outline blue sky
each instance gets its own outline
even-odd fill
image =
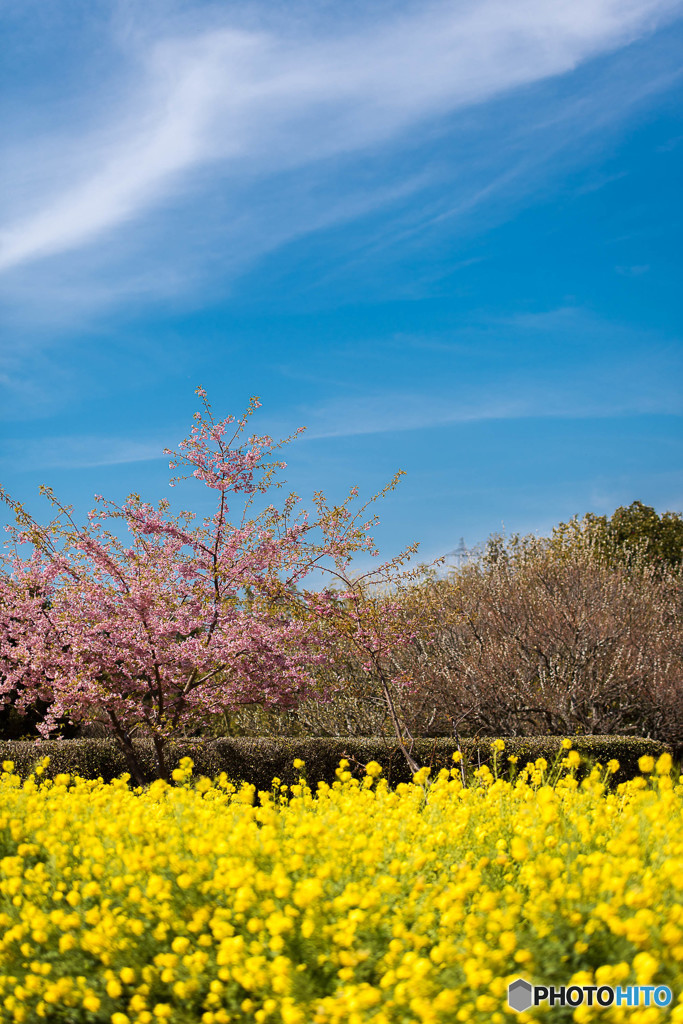
[[[253,429],[278,434],[309,428],[288,452],[287,482],[306,498],[319,487],[336,500],[355,482],[367,496],[402,468],[408,474],[382,505],[378,537],[386,555],[417,539],[427,560],[498,531],[544,532],[577,512],[607,513],[638,498],[660,510],[683,510],[682,351],[680,313],[683,3],[672,0],[363,1],[101,2],[24,0],[3,6],[0,22],[7,52],[0,74],[0,112],[7,134],[0,178],[1,482],[38,514],[41,481],[84,512],[96,491],[118,499],[135,490],[151,500],[168,495],[165,446],[173,447],[189,430],[197,385],[206,386],[217,416],[240,412],[254,393],[263,401]],[[207,512],[206,491],[198,484],[183,504]]]

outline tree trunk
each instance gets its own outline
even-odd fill
[[[124,730],[115,714],[110,711],[108,713],[113,726],[116,741],[124,756],[128,770],[138,786],[143,786],[147,782],[135,752],[130,735]]]
[[[165,756],[165,744],[162,737],[155,734],[153,739],[156,757],[157,769],[158,778],[162,779],[167,782],[169,781],[169,774]]]
[[[399,746],[410,769],[413,774],[419,771],[420,766],[415,760],[405,744],[403,737],[403,730],[399,721],[393,700],[384,676],[380,669],[379,673],[383,694],[394,728],[395,733]],[[412,747],[412,737],[411,739],[411,749]]]

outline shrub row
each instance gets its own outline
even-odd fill
[[[194,774],[214,778],[224,771],[231,780],[253,784],[257,790],[270,790],[274,776],[289,786],[297,781],[300,773],[292,766],[295,758],[304,760],[307,780],[312,787],[322,780],[332,785],[340,759],[347,758],[351,772],[360,777],[366,764],[373,760],[380,763],[391,786],[410,781],[411,774],[399,747],[386,738],[237,738],[175,740],[169,743],[167,762],[173,769],[183,757],[190,756],[194,763]],[[0,742],[0,761],[12,761],[18,774],[26,778],[42,758],[49,754],[50,760],[45,772],[48,777],[68,773],[91,779],[101,778],[107,782],[125,773],[126,765],[122,754],[112,739],[64,739],[33,742],[9,741]],[[671,749],[659,741],[634,737],[608,736],[581,736],[572,739],[573,748],[589,763],[618,759],[620,766],[614,781],[621,782],[639,775],[638,759],[645,754],[655,758]],[[505,771],[510,756],[517,757],[519,766],[543,757],[552,765],[561,750],[561,737],[542,736],[505,738],[505,749],[498,756],[498,766]],[[453,738],[416,739],[412,754],[422,765],[431,767],[433,777],[442,767],[453,767],[452,755],[458,748]],[[483,764],[493,764],[492,739],[469,739],[460,741],[464,762],[469,771]],[[154,752],[150,741],[138,740],[135,745],[149,782],[155,778]]]

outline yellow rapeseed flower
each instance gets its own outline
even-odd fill
[[[507,982],[520,975],[543,978],[563,963],[572,965],[563,982],[598,984],[677,984],[683,959],[683,919],[680,896],[683,783],[668,773],[669,760],[659,758],[656,778],[639,777],[608,790],[602,770],[579,786],[571,771],[579,754],[571,749],[549,776],[540,758],[509,781],[480,770],[472,786],[463,785],[460,769],[416,773],[414,781],[389,789],[377,762],[369,762],[363,784],[341,762],[334,784],[257,794],[252,786],[194,780],[188,759],[178,767],[184,786],[162,783],[132,789],[122,778],[110,784],[71,778],[66,785],[0,774],[0,1014],[0,1024],[35,1024],[59,1014],[100,1024],[173,1024],[177,1020],[225,1024],[247,1018],[257,1024],[388,1024],[403,1017],[419,1024],[501,1024],[508,1019]]]

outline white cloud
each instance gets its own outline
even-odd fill
[[[473,394],[455,385],[451,396],[445,393],[397,391],[334,399],[302,411],[299,418],[307,427],[304,439],[315,440],[426,429],[451,425],[501,420],[536,419],[596,419],[643,415],[683,415],[683,401],[679,388],[671,382],[680,379],[681,359],[654,352],[651,357],[633,358],[628,370],[594,363],[576,370],[549,373],[539,366],[534,384],[524,383],[524,373],[510,373],[484,390],[480,388]]]
[[[98,132],[40,143],[45,157],[40,169],[26,167],[35,143],[27,143],[23,162],[21,137],[12,146],[15,181],[4,182],[9,209],[20,209],[0,234],[0,269],[6,270],[49,256],[80,249],[165,203],[202,186],[205,170],[217,167],[233,181],[276,173],[386,142],[416,124],[487,99],[519,86],[568,71],[592,56],[624,44],[651,30],[681,9],[677,0],[481,0],[477,2],[439,3],[364,23],[357,30],[280,33],[212,26],[209,31],[154,42],[148,45],[136,83],[126,86],[128,98],[115,118],[102,124]]]
[[[31,470],[48,468],[79,469],[123,464],[169,458],[162,453],[166,443],[89,435],[68,435],[19,440],[9,439],[3,442],[2,461],[12,465],[18,465]]]
[[[304,439],[313,440],[423,429],[450,424],[482,421],[496,419],[516,418],[528,411],[528,403],[523,399],[490,399],[466,400],[454,395],[452,399],[427,393],[413,393],[401,391],[335,399],[302,412],[300,419],[308,425]]]
[[[482,372],[460,379],[456,365],[451,379],[433,379],[411,389],[385,386],[372,391],[360,388],[359,381],[321,380],[312,366],[310,374],[291,371],[290,375],[311,381],[316,389],[343,384],[345,395],[294,407],[273,416],[265,409],[256,430],[279,438],[304,425],[302,440],[317,443],[340,438],[414,431],[499,420],[597,419],[655,415],[683,416],[683,399],[678,383],[683,373],[680,346],[654,334],[635,334],[631,329],[605,322],[582,309],[569,307],[543,313],[491,319],[479,325],[480,329],[507,327],[506,342],[520,349],[520,366],[510,359],[501,374]],[[168,459],[162,454],[174,430],[161,436],[132,438],[82,434],[4,440],[1,463],[29,470],[48,468],[78,469]],[[546,364],[535,344],[536,366],[530,378],[524,340],[529,333],[548,333],[549,345],[566,348],[566,359],[551,357]],[[577,361],[562,340],[565,331],[587,338],[584,357]],[[630,352],[627,362],[618,357],[624,347]],[[476,347],[467,354],[476,361]],[[404,347],[407,340],[401,336],[396,341]],[[476,331],[466,336],[473,341]]]

